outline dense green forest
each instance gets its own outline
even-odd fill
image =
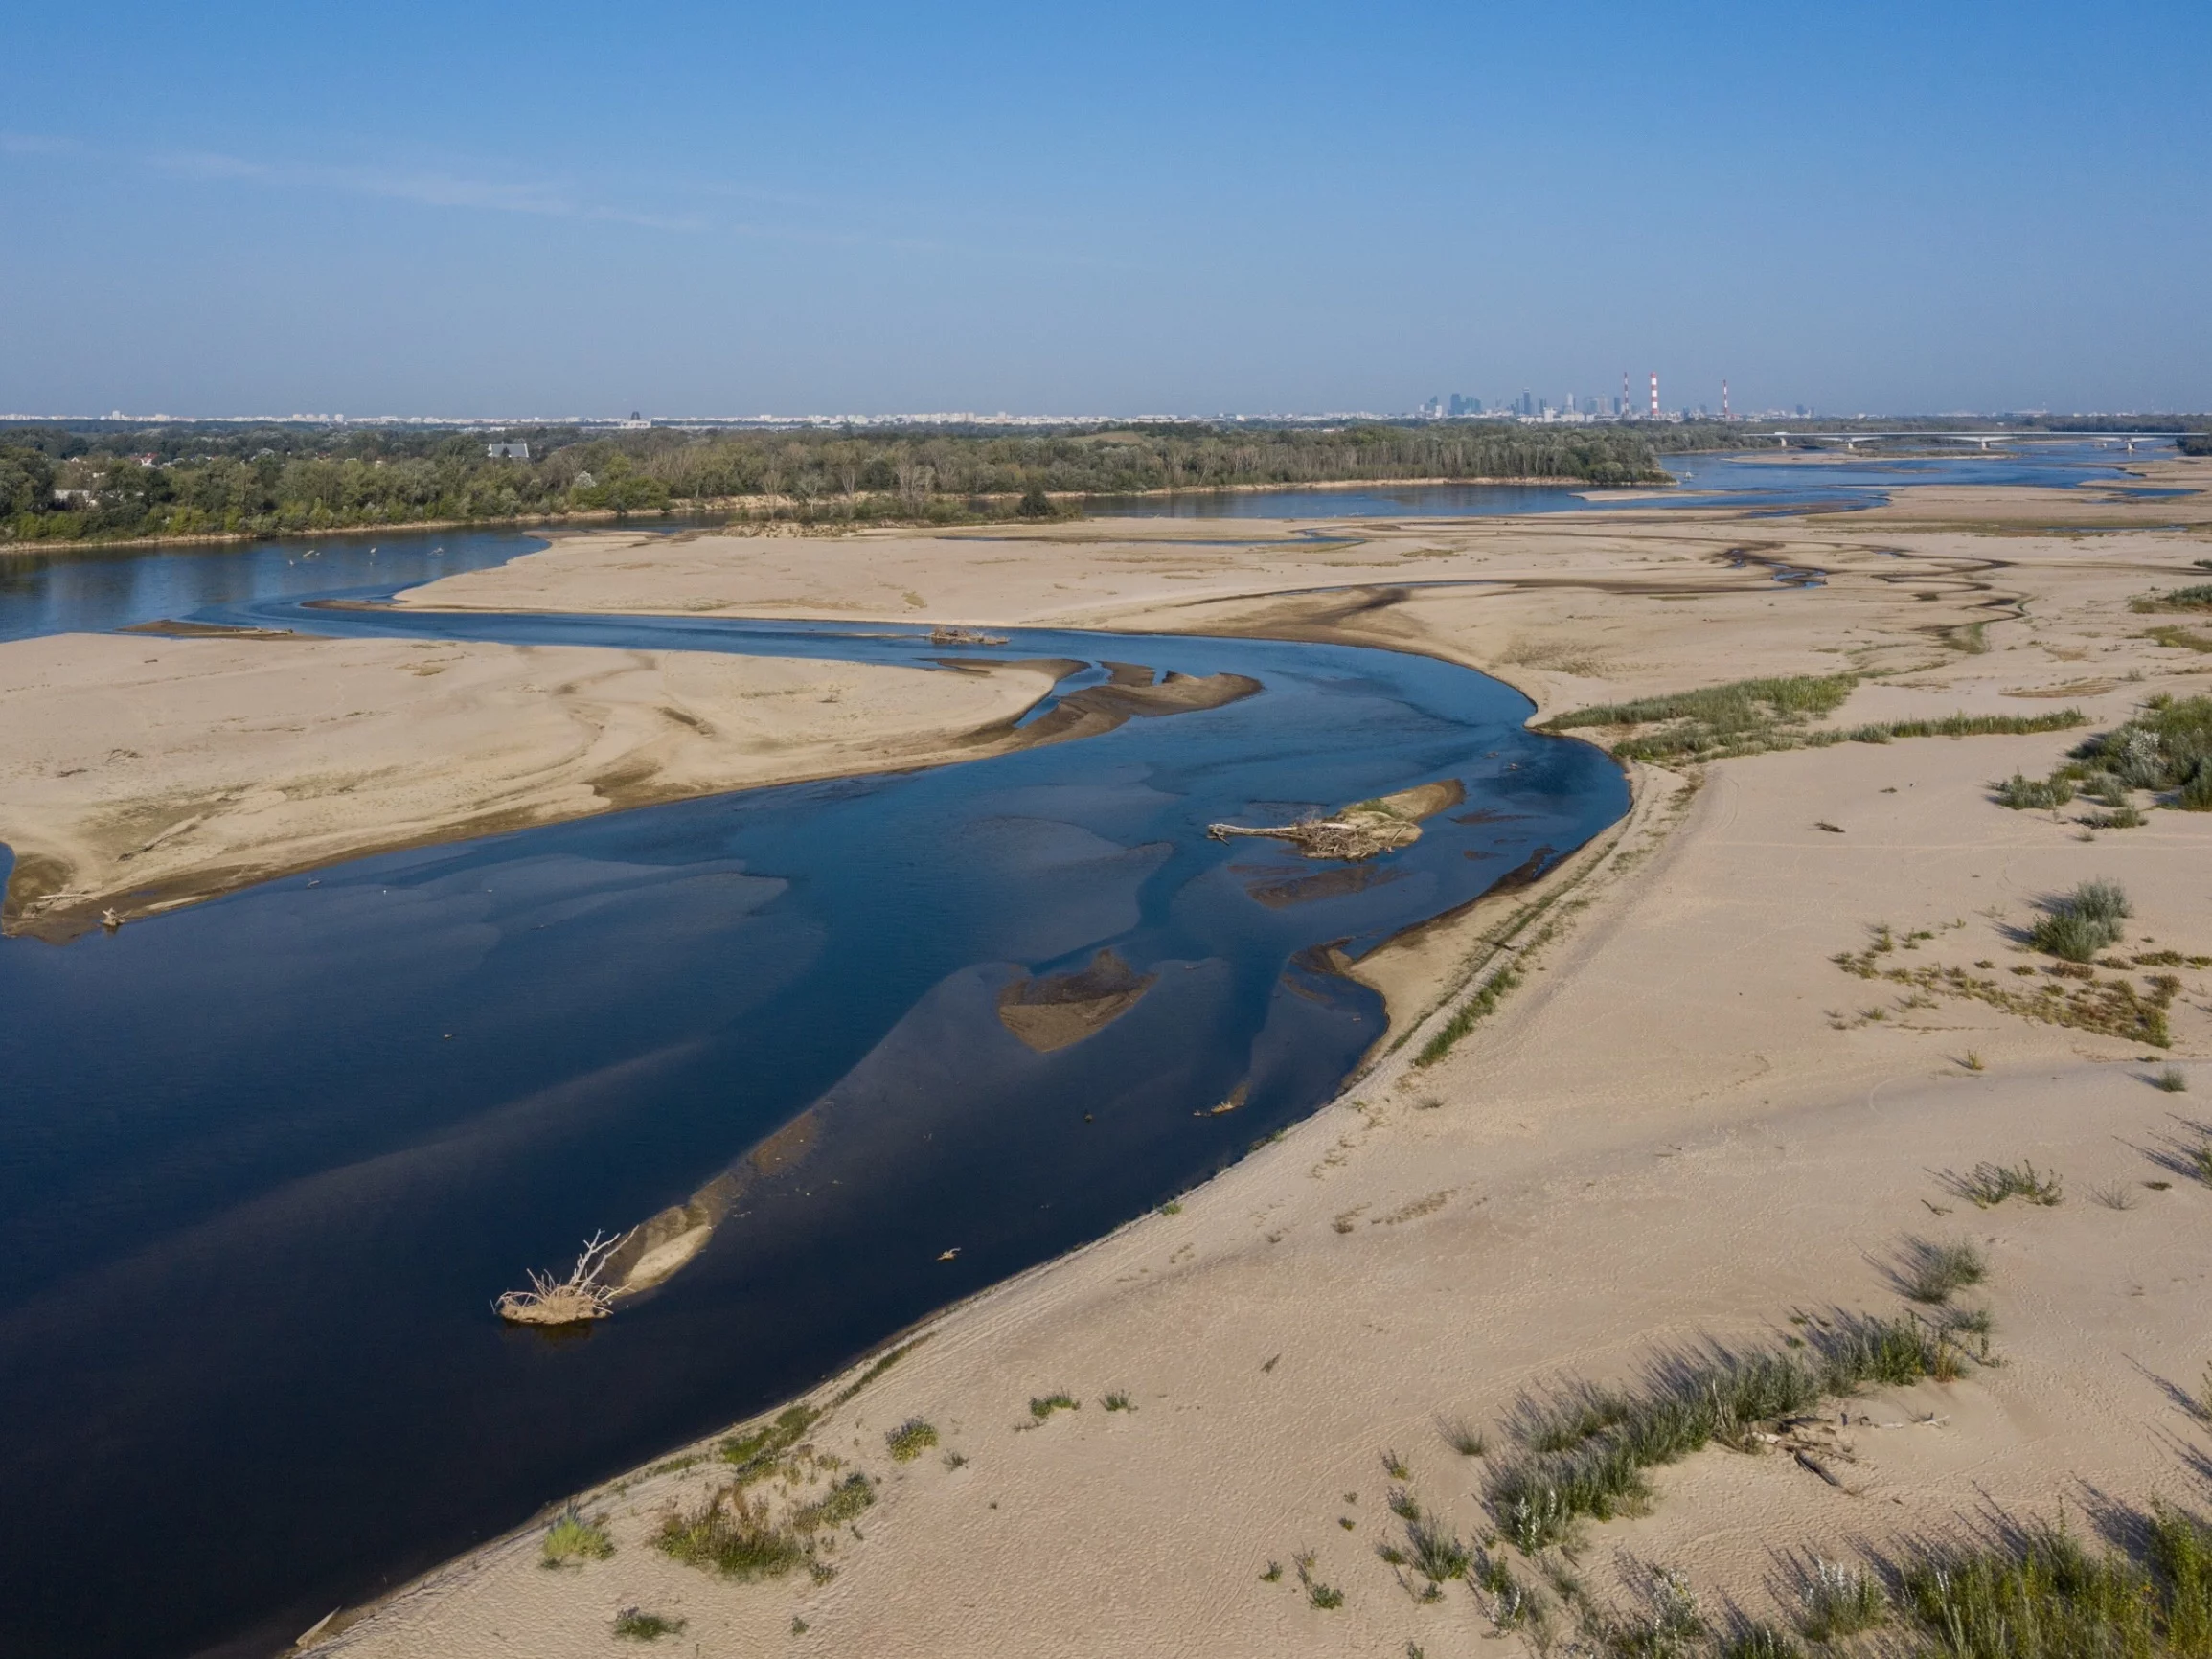
[[[402,428],[184,427],[86,430],[39,425],[0,430],[0,532],[21,540],[90,540],[295,531],[444,520],[482,521],[589,511],[735,511],[805,521],[955,521],[1071,511],[1070,497],[1149,490],[1362,480],[1521,478],[1594,484],[1664,482],[1656,451],[1714,444],[1684,441],[1694,428],[1614,426],[1537,430],[1509,423],[1452,422],[1317,429],[1162,424],[1025,435],[967,431],[828,431],[705,433],[661,428],[607,434],[550,427],[465,435]],[[529,461],[488,456],[491,440],[530,444]]]
[[[1595,485],[1665,483],[1659,456],[1760,444],[1772,435],[1755,424],[1709,422],[1528,426],[1509,421],[1451,420],[1335,426],[1162,423],[1015,433],[969,427],[704,432],[669,427],[605,432],[560,425],[469,433],[404,427],[206,424],[37,423],[0,429],[0,541],[92,541],[296,532],[439,521],[488,522],[583,513],[731,512],[809,522],[956,522],[1073,513],[1084,496],[1153,490],[1361,481],[1503,478]],[[2160,422],[2046,419],[2008,422],[2041,430],[2121,431]],[[1938,431],[1971,422],[1944,418],[1885,423],[1887,429]],[[529,460],[487,455],[492,441],[529,444]],[[1828,431],[1865,423],[1818,421]]]

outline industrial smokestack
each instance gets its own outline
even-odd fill
[[[1654,421],[1660,420],[1659,380],[1656,371],[1650,375],[1650,418]]]

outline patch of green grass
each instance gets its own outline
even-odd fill
[[[1717,1659],[1802,1659],[1802,1650],[1789,1633],[1770,1624],[1753,1622],[1733,1632],[1722,1640],[1716,1650]]]
[[[2197,584],[2139,597],[2130,602],[2135,611],[2179,610],[2212,610],[2212,584]]]
[[[1133,1412],[1137,1409],[1128,1393],[1116,1391],[1106,1394],[1101,1402],[1105,1410],[1111,1412]]]
[[[1996,803],[2014,810],[2056,808],[2070,802],[2075,796],[2075,782],[2062,771],[2055,772],[2046,780],[2033,780],[2017,770],[2011,778],[1993,786]]]
[[[2149,698],[2134,717],[2112,731],[2089,739],[2075,751],[2077,757],[2109,771],[2126,788],[2175,791],[2172,804],[2184,809],[2212,810],[2212,695],[2178,700],[2162,693]]]
[[[2146,1565],[2114,1552],[2088,1550],[2061,1526],[2016,1530],[1993,1543],[1932,1545],[1915,1553],[1900,1571],[1900,1609],[1931,1646],[1927,1650],[1963,1659],[2014,1659],[2019,1655],[2199,1656],[2212,1651],[2212,1530],[2192,1516],[2161,1508],[2150,1519]]]
[[[937,1429],[923,1419],[913,1418],[887,1433],[885,1438],[888,1450],[894,1461],[902,1463],[915,1461],[925,1451],[938,1446],[939,1437]]]
[[[1791,731],[1840,707],[1858,683],[1858,675],[1798,676],[1750,679],[1622,703],[1596,706],[1563,714],[1544,723],[1547,730],[1562,731],[1597,727],[1660,727],[1656,731],[1614,744],[1613,753],[1628,760],[1698,760],[1773,747]]]
[[[1344,1597],[1341,1591],[1317,1579],[1313,1574],[1316,1557],[1311,1551],[1296,1555],[1293,1559],[1299,1582],[1305,1588],[1310,1605],[1320,1610],[1337,1610],[1344,1605]]]
[[[1080,1409],[1080,1402],[1064,1391],[1044,1397],[1033,1397],[1028,1404],[1032,1417],[1039,1421],[1047,1420],[1055,1411],[1061,1410],[1073,1411]]]
[[[1805,1351],[1718,1352],[1664,1365],[1633,1390],[1604,1390],[1582,1386],[1523,1402],[1511,1428],[1523,1450],[1492,1473],[1485,1496],[1502,1534],[1526,1555],[1570,1539],[1581,1518],[1603,1520],[1641,1511],[1651,1497],[1644,1470],[1674,1462],[1713,1443],[1745,1446],[1753,1426],[1803,1411],[1827,1397],[1846,1396],[1870,1383],[1891,1385],[1959,1375],[1965,1360],[1943,1331],[1917,1319],[1841,1315],[1808,1329]]]
[[[614,1544],[603,1524],[586,1518],[573,1506],[561,1512],[549,1527],[542,1542],[539,1565],[548,1568],[559,1568],[610,1557],[614,1552]]]
[[[712,1569],[740,1581],[779,1577],[813,1560],[816,1533],[852,1522],[875,1502],[874,1484],[866,1474],[855,1470],[830,1487],[820,1498],[795,1506],[779,1521],[767,1497],[750,1495],[743,1482],[732,1482],[690,1514],[670,1514],[654,1544],[677,1561]]]
[[[1814,728],[1811,723],[1841,707],[1859,678],[1844,674],[1746,680],[1674,694],[1573,711],[1543,723],[1547,730],[1657,727],[1615,742],[1610,750],[1617,758],[1666,762],[1704,761],[1776,750],[1847,742],[1884,743],[1901,739],[2037,733],[2070,729],[2087,723],[2078,708],[2032,716],[1953,714],[1944,717],[1871,723],[1850,728]]]
[[[2027,942],[2038,950],[2065,961],[2085,964],[2094,961],[2098,952],[2115,943],[2122,935],[2122,922],[2132,911],[2123,889],[2110,880],[2097,879],[2082,883],[2070,893],[2044,900],[2044,914],[2031,926]]]
[[[1457,1010],[1440,1030],[1418,1052],[1413,1064],[1425,1068],[1436,1064],[1448,1056],[1453,1046],[1486,1017],[1493,1012],[1507,995],[1522,982],[1517,970],[1509,966],[1494,973],[1472,996]]]
[[[2186,1092],[2189,1086],[2188,1075],[2180,1066],[2167,1065],[2155,1075],[2152,1080],[2155,1087],[2169,1093]]]
[[[1800,1588],[1798,1626],[1808,1639],[1823,1645],[1874,1628],[1889,1617],[1888,1602],[1878,1579],[1864,1569],[1815,1557]]]
[[[1907,1241],[1898,1269],[1899,1284],[1910,1300],[1927,1305],[1941,1305],[1958,1290],[1978,1284],[1987,1276],[1987,1262],[1979,1247],[1967,1239],[1940,1242],[1915,1239]]]
[[[2212,637],[2201,635],[2179,626],[2167,625],[2149,629],[2146,636],[2158,645],[2172,648],[2182,648],[2201,654],[2212,654]]]
[[[1482,1458],[1487,1453],[1487,1435],[1462,1419],[1441,1420],[1438,1426],[1448,1445],[1461,1457]]]
[[[798,1442],[822,1413],[801,1404],[784,1409],[772,1421],[741,1435],[733,1435],[722,1442],[718,1449],[720,1459],[737,1466],[740,1483],[760,1479],[772,1472],[781,1455]]]
[[[645,1612],[634,1606],[619,1610],[613,1624],[613,1634],[619,1638],[653,1641],[664,1635],[678,1634],[686,1627],[686,1621]]]
[[[2040,1206],[2052,1207],[2064,1202],[2063,1180],[2054,1172],[2037,1172],[2031,1161],[2016,1166],[2000,1166],[1984,1161],[1964,1175],[1947,1173],[1943,1181],[1951,1192],[1982,1208],[1990,1208],[2017,1196]]]

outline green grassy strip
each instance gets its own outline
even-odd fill
[[[1497,1008],[1500,1003],[1522,980],[1519,972],[1509,965],[1494,974],[1471,998],[1462,1005],[1419,1052],[1414,1060],[1416,1067],[1427,1068],[1443,1060],[1456,1043]]]
[[[1600,705],[1561,715],[1542,724],[1547,730],[1570,730],[1584,727],[1638,725],[1678,720],[1694,720],[1721,729],[1744,729],[1767,720],[1804,718],[1832,712],[1845,701],[1858,682],[1858,675],[1845,674],[1833,676],[1799,676],[1751,679],[1617,704]]]

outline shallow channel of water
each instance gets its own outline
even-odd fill
[[[1351,954],[1575,847],[1626,807],[1620,772],[1590,747],[1523,732],[1520,695],[1463,668],[1385,651],[1267,642],[1023,631],[989,654],[1250,675],[1265,690],[1228,707],[1136,720],[1105,735],[927,772],[749,791],[348,864],[58,946],[0,943],[0,1248],[14,1268],[0,1298],[0,1470],[29,1527],[0,1559],[0,1648],[20,1654],[179,1654],[228,1639],[240,1653],[272,1648],[323,1613],[518,1521],[543,1503],[798,1389],[935,1307],[1111,1229],[1325,1102],[1383,1026],[1376,996],[1331,969],[1323,945]],[[703,1256],[667,1285],[574,1341],[502,1329],[488,1299],[596,1229],[626,1227],[736,1167],[742,1191]],[[917,631],[716,621],[304,611],[283,599],[206,614],[345,631],[928,662],[946,654]],[[1209,820],[1261,822],[1444,778],[1467,793],[1411,850],[1363,866],[1322,865],[1202,835]],[[1083,1042],[1038,1053],[998,1016],[1005,987],[1090,966],[1105,949],[1150,985],[1134,1007]],[[148,1512],[164,1515],[158,1552],[128,1542]],[[739,1160],[782,1128],[770,1157]]]

